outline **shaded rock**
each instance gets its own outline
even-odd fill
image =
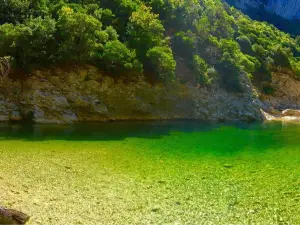
[[[2,207],[0,207],[0,224],[24,224],[28,221],[30,217],[27,215],[21,212],[11,209],[6,209]]]
[[[63,113],[62,118],[63,116],[64,122],[69,123],[73,123],[78,121],[78,117],[77,116],[73,111],[69,110],[65,110]]]
[[[190,85],[176,83],[165,86],[160,84],[152,85],[141,79],[131,83],[126,83],[120,79],[113,79],[107,76],[103,76],[96,68],[90,67],[69,71],[55,70],[47,72],[47,79],[43,78],[41,72],[25,81],[19,95],[8,98],[0,96],[0,120],[4,121],[10,118],[14,120],[20,120],[22,117],[27,118],[31,114],[33,122],[40,123],[73,123],[81,121],[100,121],[133,120],[176,119],[194,119],[212,121],[236,121],[241,120],[250,121],[264,119],[263,114],[260,110],[262,106],[253,93],[253,88],[249,79],[246,75],[241,74],[241,82],[244,87],[245,93],[229,93],[224,90],[215,84],[209,89],[204,87],[200,88]],[[15,99],[10,101],[5,99]]]
[[[233,168],[234,166],[230,164],[224,164],[223,167],[228,168]]]
[[[53,101],[54,104],[58,107],[65,107],[63,108],[68,107],[70,106],[66,97],[64,96],[58,95],[60,96],[54,96],[52,97]]]
[[[22,116],[20,111],[12,111],[11,115],[10,115],[9,119],[13,121],[18,121],[22,120]]]
[[[0,122],[5,122],[10,120],[8,119],[10,119],[8,115],[0,115]]]
[[[44,111],[37,107],[35,107],[33,114],[33,119],[36,120],[41,119],[45,117]]]

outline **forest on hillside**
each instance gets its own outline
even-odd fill
[[[114,76],[133,80],[137,77],[144,75],[154,80],[164,82],[172,82],[176,80],[182,82],[192,82],[208,86],[213,82],[218,82],[225,90],[243,92],[240,80],[240,74],[246,74],[256,83],[270,83],[272,71],[278,68],[283,68],[293,72],[296,78],[300,76],[300,37],[294,38],[265,22],[260,22],[252,20],[239,11],[218,0],[91,0],[0,0],[0,75],[6,76],[17,71],[29,75],[31,70],[36,68],[63,65],[69,66],[91,64]],[[179,76],[178,64],[185,66],[189,72]]]

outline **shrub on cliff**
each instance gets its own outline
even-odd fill
[[[198,55],[194,55],[193,60],[193,66],[195,77],[196,82],[203,85],[208,84],[213,80],[208,76],[207,72],[208,70],[208,66],[206,62],[199,56]]]
[[[176,63],[173,57],[171,48],[167,47],[155,47],[150,49],[147,53],[147,57],[149,58],[150,62],[150,66],[152,66],[154,70],[161,80],[166,81],[174,81],[175,77],[175,73]]]
[[[133,50],[128,49],[124,44],[117,40],[113,40],[115,41],[110,41],[106,43],[104,47],[102,61],[103,59],[105,66],[106,64],[107,69],[115,73],[124,73],[124,69],[128,71],[137,71],[141,73],[143,72],[142,64],[137,60],[135,51]]]

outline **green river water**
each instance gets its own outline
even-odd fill
[[[32,216],[29,224],[202,224],[300,224],[300,124],[267,123],[261,124],[231,124],[213,125],[190,121],[160,122],[126,122],[66,126],[42,125],[25,126],[15,125],[0,125],[0,205],[19,210]]]

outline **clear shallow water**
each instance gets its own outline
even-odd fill
[[[20,210],[32,216],[31,224],[83,224],[90,223],[115,224],[184,223],[239,224],[243,223],[278,224],[300,224],[300,124],[287,124],[277,123],[255,124],[217,125],[204,124],[193,121],[179,121],[175,122],[112,123],[65,126],[37,125],[30,127],[23,127],[16,125],[0,125],[0,201],[3,205]]]

